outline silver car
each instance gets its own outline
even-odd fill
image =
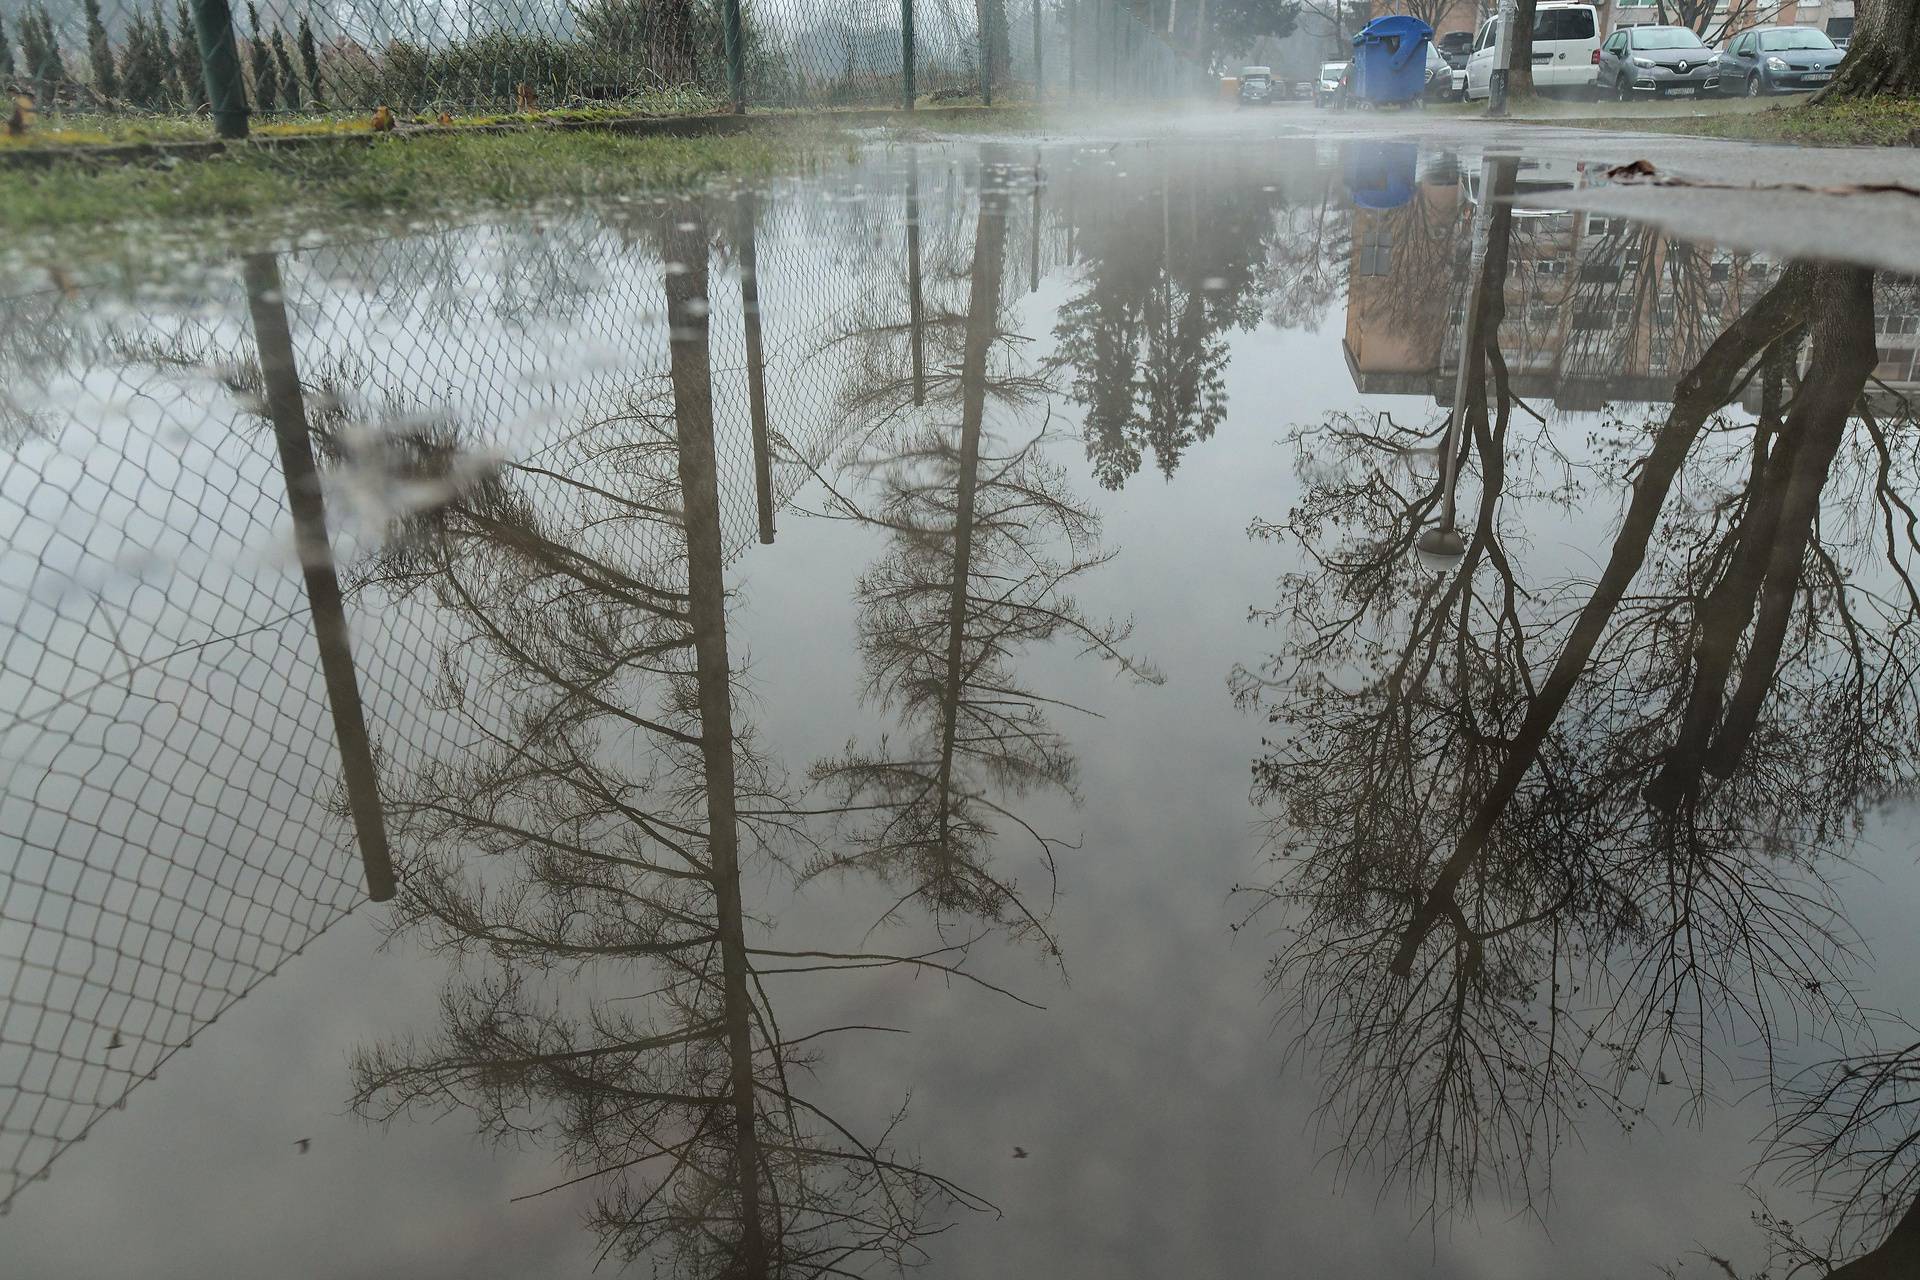
[[[1719,90],[1721,58],[1690,29],[1675,26],[1648,25],[1617,29],[1601,46],[1595,83],[1596,95],[1603,96],[1610,92],[1623,102],[1639,97],[1686,97],[1716,94]]]

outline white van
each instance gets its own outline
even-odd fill
[[[1542,4],[1535,10],[1533,24],[1533,78],[1537,91],[1588,96],[1594,84],[1601,39],[1599,18],[1593,4]],[[1470,99],[1488,98],[1497,50],[1499,21],[1497,17],[1484,24],[1476,38],[1466,66],[1466,96]]]

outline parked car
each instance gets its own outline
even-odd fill
[[[1695,96],[1719,92],[1721,58],[1689,28],[1663,25],[1646,25],[1617,29],[1600,48],[1595,90],[1602,95],[1610,91],[1622,102],[1637,97]]]
[[[1474,46],[1474,32],[1457,30],[1445,33],[1435,38],[1433,42],[1436,47],[1455,69],[1464,70],[1468,58]]]
[[[1270,66],[1248,66],[1240,69],[1239,76],[1238,100],[1241,105],[1270,105],[1275,95],[1275,87]]]
[[[1427,49],[1427,71],[1423,97],[1430,101],[1450,101],[1455,99],[1455,79],[1464,72],[1457,72],[1445,55],[1430,43]]]
[[[1812,27],[1796,26],[1749,31],[1735,38],[1721,58],[1721,84],[1724,92],[1755,97],[1785,92],[1811,92],[1827,84],[1845,55],[1825,33]]]
[[[1346,82],[1351,64],[1347,62],[1330,62],[1322,65],[1313,92],[1313,106],[1322,108],[1334,105],[1343,105]]]
[[[1594,83],[1596,57],[1600,46],[1598,13],[1591,4],[1543,4],[1535,10],[1533,21],[1532,74],[1537,93],[1587,95]],[[1488,98],[1498,50],[1499,18],[1484,23],[1467,60],[1464,94],[1469,99]]]

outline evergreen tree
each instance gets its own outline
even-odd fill
[[[20,43],[26,60],[25,73],[32,79],[56,86],[67,80],[57,35],[44,4],[37,4],[21,17]]]
[[[95,91],[106,98],[118,98],[120,91],[113,53],[103,21],[98,0],[85,0],[84,11],[89,60]]]
[[[0,80],[9,80],[16,74],[16,67],[11,46],[6,33],[3,15],[0,15]]]
[[[120,69],[120,89],[127,101],[142,108],[154,109],[165,105],[165,70],[161,55],[157,52],[155,35],[145,15],[136,11],[125,40]]]
[[[303,107],[300,83],[293,66],[281,29],[276,26],[273,31],[270,43],[276,66],[283,104],[288,111],[299,112]]]
[[[324,109],[325,102],[316,43],[308,17],[303,15],[300,21],[297,38],[298,50],[307,79],[310,99],[317,109]]]
[[[198,43],[197,34],[187,0],[177,0],[176,21],[178,36],[175,46],[175,60],[182,88],[181,104],[190,110],[207,103],[208,97]]]
[[[154,34],[154,48],[162,73],[162,90],[169,106],[191,106],[191,101],[182,77],[182,68],[174,53],[175,46],[160,0],[151,0],[151,24]]]
[[[264,113],[274,111],[278,96],[277,75],[269,48],[261,33],[257,4],[250,0],[247,5],[252,31],[249,46],[250,61],[254,84],[254,97],[256,109]]]

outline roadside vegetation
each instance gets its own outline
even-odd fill
[[[193,162],[98,164],[77,156],[37,168],[0,166],[0,224],[15,232],[72,232],[105,227],[173,223],[216,234],[223,227],[297,226],[336,216],[418,215],[488,205],[526,207],[637,192],[691,187],[722,175],[751,177],[808,168],[848,146],[844,131],[826,124],[793,120],[723,137],[634,137],[593,130],[429,135],[372,139],[362,145],[273,148],[245,146]]]
[[[1565,104],[1535,99],[1514,103],[1512,121],[1520,123],[1679,134],[1720,139],[1822,146],[1910,146],[1920,137],[1920,97],[1884,96],[1824,102],[1802,99],[1783,100],[1755,110],[1743,99],[1662,111],[1659,104]],[[1477,104],[1462,114],[1481,114]]]

